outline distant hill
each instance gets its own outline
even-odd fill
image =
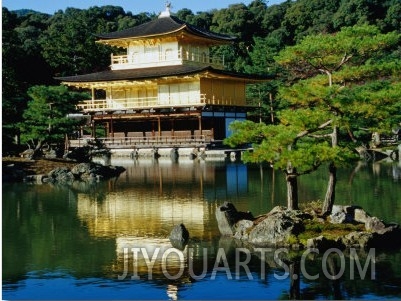
[[[27,15],[27,14],[34,13],[42,14],[43,13],[34,10],[28,9],[21,9],[17,10],[13,10],[12,12],[16,14],[17,14],[18,17],[23,17]]]

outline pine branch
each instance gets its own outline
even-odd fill
[[[329,138],[333,137],[332,136],[332,134],[324,134],[320,135],[309,135],[310,137],[318,139]]]
[[[333,121],[332,119],[331,119],[326,122],[320,125],[316,128],[303,131],[297,134],[296,138],[294,140],[294,144],[295,144],[297,140],[310,134],[318,131],[325,128],[330,125]]]

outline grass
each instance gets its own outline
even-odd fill
[[[301,211],[311,213],[309,212],[314,212],[318,215],[320,215],[322,210],[323,202],[324,201],[318,200],[314,201],[311,201],[303,202],[299,204],[299,207]]]
[[[351,232],[358,231],[364,231],[365,229],[364,224],[334,224],[327,222],[322,223],[322,222],[315,220],[304,220],[305,230],[297,236],[298,239],[301,244],[306,245],[307,240],[321,235],[329,239],[336,239],[339,237],[347,235]]]

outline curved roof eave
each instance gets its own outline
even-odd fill
[[[212,77],[217,77],[235,80],[242,80],[250,83],[265,82],[274,78],[273,76],[258,76],[238,73],[215,69],[209,66],[189,66],[184,65],[180,66],[176,66],[158,67],[143,69],[115,70],[110,70],[89,74],[65,77],[57,77],[54,79],[59,80],[63,83],[72,85],[77,84],[84,84],[119,81],[139,81],[157,79],[178,76],[201,75],[203,74]]]
[[[157,38],[168,35],[171,35],[175,33],[179,32],[185,28],[185,25],[182,27],[172,31],[163,33],[147,35],[131,37],[113,38],[102,38],[102,39],[95,42],[99,43],[106,43],[106,44],[114,41],[129,40],[135,40],[148,39]],[[96,35],[94,35],[97,37],[100,37]]]
[[[98,42],[114,41],[118,40],[135,39],[135,40],[140,39],[160,37],[166,35],[171,35],[185,29],[189,33],[204,38],[226,43],[235,41],[238,38],[231,36],[208,31],[189,24],[182,21],[175,17],[170,16],[166,18],[156,19],[140,25],[120,31],[103,34],[95,34],[94,36],[100,39]]]

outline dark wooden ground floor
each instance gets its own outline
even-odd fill
[[[170,144],[172,140],[179,142],[198,141],[208,142],[213,141],[220,141],[230,136],[231,134],[229,126],[232,121],[239,120],[244,120],[248,117],[246,108],[228,107],[203,107],[201,108],[182,108],[179,110],[172,109],[146,110],[139,112],[118,111],[114,112],[98,112],[90,115],[90,125],[82,128],[82,130],[70,139],[89,138],[100,138],[109,141],[120,141],[125,143],[134,144],[152,141],[165,141]]]

